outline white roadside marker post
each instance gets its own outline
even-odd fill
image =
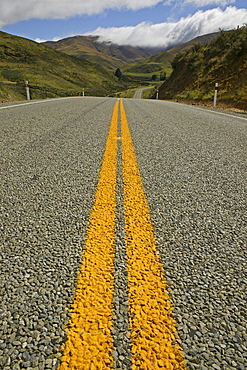
[[[156,93],[156,99],[160,98],[159,97],[159,90],[157,90]]]
[[[217,97],[218,87],[218,83],[215,83],[215,89],[214,98],[214,102],[213,106],[216,107]]]
[[[85,96],[84,87],[82,90],[82,96],[84,97]]]
[[[25,81],[25,85],[26,89],[27,100],[30,100],[30,93],[29,88],[28,81]]]

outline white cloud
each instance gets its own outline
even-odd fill
[[[231,4],[233,4],[237,1],[235,0],[166,0],[165,3],[166,5],[170,5],[174,4],[177,6],[192,5],[198,8],[200,8],[209,5],[216,5],[223,6],[221,7]]]
[[[100,41],[110,41],[117,44],[124,45],[128,45],[144,47],[156,47],[167,48],[174,45],[188,41],[200,35],[219,31],[219,28],[226,30],[236,28],[238,25],[241,26],[247,22],[247,9],[238,9],[235,7],[230,6],[223,11],[219,8],[215,8],[204,12],[200,10],[194,14],[175,22],[168,22],[157,24],[152,24],[145,22],[140,23],[137,26],[125,27],[98,28],[92,32],[89,32],[84,35],[100,35]]]
[[[10,24],[23,20],[27,20],[31,18],[46,19],[63,19],[82,14],[89,15],[100,13],[107,9],[128,9],[137,10],[143,8],[155,6],[163,0],[68,0],[1,0],[0,5],[0,28]]]
[[[37,37],[34,41],[38,43],[46,42],[48,40],[38,38]]]
[[[184,4],[191,4],[198,7],[203,7],[209,5],[213,5],[226,6],[226,5],[235,3],[235,0],[185,0]]]

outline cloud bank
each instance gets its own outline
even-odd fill
[[[100,13],[108,9],[127,9],[136,10],[154,6],[163,1],[161,0],[68,0],[41,0],[37,1],[31,0],[1,0],[0,5],[0,28],[10,24],[23,20],[27,20],[32,18],[43,19],[64,19],[78,15],[91,15]]]
[[[224,11],[219,8],[210,9],[204,12],[200,10],[194,14],[175,22],[167,22],[156,24],[151,24],[147,22],[143,22],[137,25],[137,26],[125,27],[98,28],[92,32],[89,32],[84,35],[100,36],[100,41],[109,41],[121,45],[127,45],[143,47],[168,48],[174,45],[188,41],[200,35],[219,31],[219,29],[227,30],[242,26],[247,23],[247,9],[238,9],[235,7],[229,6]]]
[[[235,0],[166,0],[164,3],[164,4],[169,5],[173,5],[173,4],[178,6],[187,5],[192,5],[198,8],[200,8],[209,5],[218,5],[223,7],[224,6],[235,3],[237,1]]]
[[[43,19],[66,19],[74,16],[98,14],[109,9],[122,10],[120,9],[137,10],[152,7],[160,3],[167,5],[173,5],[177,7],[188,5],[192,5],[200,8],[201,7],[214,4],[215,5],[224,6],[229,4],[233,4],[236,0],[68,0],[0,0],[0,28],[23,20],[27,20],[32,18]]]

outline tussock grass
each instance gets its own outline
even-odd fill
[[[179,99],[197,102],[205,102],[212,103],[214,95],[214,86],[217,81],[219,84],[218,96],[217,103],[227,105],[234,107],[247,110],[247,27],[243,26],[234,30],[228,31],[223,31],[208,44],[196,44],[186,52],[177,54],[172,62],[173,72],[170,77],[160,88],[160,98],[165,99]]]
[[[127,87],[115,77],[114,74],[100,67],[85,60],[80,60],[32,41],[19,37],[0,32],[0,100],[20,100],[26,98],[25,85],[25,81],[28,80],[32,99],[48,98],[62,96],[67,96],[80,95],[84,87],[86,95],[105,96]]]

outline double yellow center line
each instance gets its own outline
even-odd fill
[[[132,345],[132,369],[148,370],[157,369],[185,369],[183,354],[179,344],[174,320],[172,316],[172,304],[169,296],[155,239],[148,206],[142,183],[130,132],[122,100],[120,104],[121,128],[121,138],[117,137],[118,123],[119,101],[115,104],[98,183],[93,209],[91,213],[89,227],[75,294],[67,336],[67,341],[64,346],[60,370],[80,370],[113,369],[113,339],[112,335],[113,323],[114,260],[115,248],[116,198],[117,158],[117,140],[122,139],[122,166],[123,176],[124,210],[127,262],[130,321],[129,325]]]

